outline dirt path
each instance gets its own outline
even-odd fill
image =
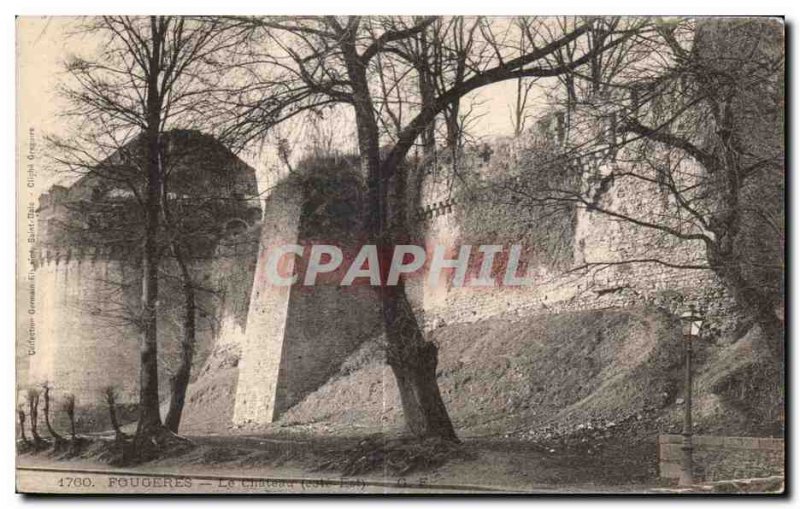
[[[18,489],[25,492],[92,493],[302,493],[475,493],[485,492],[532,493],[643,493],[658,485],[653,479],[635,478],[604,459],[548,450],[535,444],[510,441],[467,440],[460,448],[461,453],[434,467],[416,469],[404,474],[397,474],[386,467],[344,476],[340,470],[322,467],[330,457],[363,454],[364,437],[329,437],[286,435],[190,436],[197,447],[181,456],[165,458],[134,467],[115,468],[91,459],[56,460],[46,453],[20,455],[18,462]]]

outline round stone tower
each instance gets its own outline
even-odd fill
[[[98,405],[105,386],[117,389],[121,403],[136,401],[139,371],[139,331],[137,319],[141,295],[140,257],[143,234],[142,210],[137,201],[135,170],[142,140],[134,139],[69,186],[54,186],[40,197],[37,213],[37,252],[35,278],[35,348],[30,349],[28,383],[35,386],[48,382],[57,394],[72,393],[80,406]],[[195,131],[172,131],[164,133],[168,178],[168,204],[180,228],[200,234],[186,237],[188,260],[195,282],[205,290],[198,293],[197,362],[209,349],[227,310],[220,293],[231,293],[230,287],[218,292],[217,286],[227,278],[218,271],[239,265],[236,260],[220,264],[217,256],[221,245],[235,236],[239,223],[245,228],[261,221],[255,172],[214,138]],[[165,246],[159,300],[159,338],[160,390],[165,396],[170,386],[169,378],[179,352],[183,304],[179,271]],[[239,290],[249,297],[249,283]]]

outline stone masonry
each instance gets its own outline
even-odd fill
[[[354,240],[352,247],[357,247],[356,239],[358,210],[346,208],[353,205],[336,196],[327,197],[323,203],[314,202],[310,195],[326,185],[318,181],[308,182],[304,185],[290,180],[277,187],[271,194],[266,204],[256,272],[250,300],[250,308],[240,363],[233,420],[235,424],[270,423],[308,394],[326,382],[339,366],[363,341],[380,333],[378,303],[373,289],[368,286],[341,287],[335,282],[318,281],[314,286],[293,285],[281,287],[270,283],[266,273],[267,258],[272,248],[289,244],[307,245],[315,241],[336,243],[347,253],[348,236]],[[301,282],[305,268],[291,256],[287,256],[285,265],[278,267],[281,274],[291,274],[295,269]],[[341,206],[345,206],[342,223],[327,223],[324,218]],[[347,185],[358,186],[357,182],[350,181]]]
[[[749,478],[754,477],[760,478],[784,474],[784,440],[777,438],[742,437],[697,435],[693,437],[694,476],[696,480],[712,481]],[[680,475],[683,436],[675,434],[661,434],[659,438],[659,476],[668,479],[677,479]]]
[[[411,284],[410,295],[427,328],[456,323],[477,321],[500,314],[525,315],[566,311],[659,305],[670,295],[678,295],[685,304],[696,303],[708,314],[718,317],[728,314],[734,304],[711,271],[674,268],[655,263],[618,263],[628,260],[659,258],[668,262],[703,263],[705,246],[696,241],[680,241],[663,234],[578,207],[572,226],[573,244],[571,259],[566,267],[554,267],[531,257],[528,271],[534,278],[534,285],[522,287],[457,288],[445,287],[429,288],[424,280]],[[425,244],[443,244],[454,248],[462,243],[458,213],[473,204],[454,199],[450,186],[433,181],[419,211],[419,218],[424,224]],[[620,207],[632,207],[655,218],[666,213],[669,205],[655,187],[638,185],[631,181],[620,181],[612,185],[604,199]],[[524,140],[497,140],[487,161],[472,162],[488,180],[519,164],[516,155],[525,148]],[[521,212],[506,204],[482,205],[496,209],[497,213],[511,217]],[[610,265],[594,267],[591,263],[606,263]]]
[[[136,153],[136,139],[69,186],[54,186],[40,197],[37,213],[37,253],[34,285],[36,344],[25,360],[28,365],[28,386],[39,387],[47,381],[57,395],[72,393],[80,406],[99,405],[104,387],[115,386],[121,403],[136,401],[139,372],[139,332],[134,322],[140,301],[141,275],[137,223],[138,208],[128,188],[98,176],[102,171],[131,171],[127,153]],[[240,230],[246,230],[261,217],[259,202],[248,198],[256,195],[255,172],[213,138],[194,131],[172,131],[164,135],[175,162],[172,188],[176,211],[187,210],[180,198],[192,198],[208,209],[217,211],[212,228],[219,228],[225,246],[207,245],[193,249],[192,269],[199,283],[217,293],[198,292],[198,307],[202,310],[198,323],[196,352],[200,358],[213,343],[221,322],[223,330],[234,329],[245,320],[256,253],[237,237]],[[165,395],[169,388],[170,360],[178,357],[182,304],[180,287],[172,277],[161,281],[159,322],[161,392]],[[162,262],[165,273],[178,274],[174,261],[166,258]],[[112,242],[92,233],[109,231]],[[186,220],[199,220],[199,214]]]

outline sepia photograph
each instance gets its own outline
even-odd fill
[[[15,471],[17,493],[59,495],[207,494],[490,495],[786,496],[787,492],[786,190],[786,22],[776,16],[615,15],[609,7],[607,15],[28,15],[16,17],[16,214]]]

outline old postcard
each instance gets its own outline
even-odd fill
[[[28,494],[305,494],[608,494],[785,493],[784,386],[785,93],[784,24],[781,18],[562,16],[263,16],[18,17],[17,21],[17,264],[16,411],[17,491]]]

